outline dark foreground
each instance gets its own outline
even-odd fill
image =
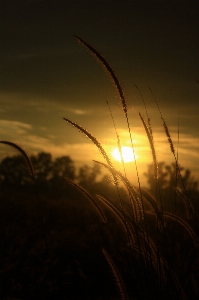
[[[140,253],[139,246],[130,249],[128,241],[128,235],[125,228],[114,212],[102,205],[102,209],[106,215],[108,223],[103,223],[96,209],[87,197],[73,187],[69,187],[66,195],[60,195],[58,200],[55,195],[40,194],[40,206],[38,206],[38,199],[33,192],[21,190],[10,190],[6,189],[1,191],[1,206],[0,213],[1,227],[0,231],[1,245],[0,252],[1,258],[0,295],[1,299],[63,299],[123,299],[124,296],[121,285],[123,281],[129,299],[199,299],[199,263],[198,252],[193,239],[182,227],[171,220],[165,225],[166,231],[164,238],[156,232],[156,219],[152,213],[146,215],[148,234],[154,241],[158,240],[160,259],[165,261],[168,266],[166,273],[158,272],[158,263],[146,264]],[[103,251],[103,248],[111,259],[110,263]],[[144,257],[154,255],[145,253]]]

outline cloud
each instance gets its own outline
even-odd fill
[[[0,102],[2,107],[1,106],[0,112],[13,111],[17,117],[20,116],[20,111],[19,107],[22,107],[24,109],[29,109],[33,110],[34,108],[34,112],[45,113],[49,113],[47,112],[53,111],[53,113],[57,112],[68,112],[77,115],[83,115],[90,114],[94,111],[89,108],[89,109],[86,108],[81,105],[77,106],[76,104],[75,106],[71,103],[69,106],[69,102],[67,99],[65,102],[61,100],[62,101],[56,101],[51,99],[46,96],[38,96],[32,95],[28,93],[12,92],[0,92]]]
[[[92,112],[90,111],[92,110],[79,109],[67,107],[64,107],[64,110],[72,113],[76,115],[84,115]]]
[[[55,137],[49,134],[45,137],[37,134],[33,131],[33,126],[27,123],[16,121],[4,120],[0,120],[0,140],[8,140],[17,144],[30,154],[40,152],[50,152],[54,156],[58,156],[67,155],[71,156],[73,160],[81,161],[83,162],[90,161],[96,157],[96,153],[94,145],[91,143],[76,143],[72,144],[61,142],[59,144],[54,141]],[[2,145],[0,152],[1,156],[10,154],[12,155],[16,154],[16,150],[12,149],[9,150]]]
[[[32,125],[30,124],[17,121],[4,120],[0,120],[0,135],[3,136],[7,136],[8,132],[10,137],[10,133],[12,135],[20,134],[18,135],[26,134],[28,130],[32,129]]]

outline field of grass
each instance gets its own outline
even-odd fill
[[[193,203],[186,188],[168,127],[158,106],[165,131],[174,159],[175,173],[172,198],[173,204],[170,209],[164,209],[163,198],[171,202],[170,195],[161,196],[160,179],[157,158],[149,116],[146,121],[139,112],[140,119],[143,125],[150,144],[153,161],[154,185],[153,195],[141,187],[135,158],[135,167],[137,171],[137,181],[132,184],[126,176],[124,171],[123,175],[112,167],[111,159],[95,136],[81,126],[66,118],[64,120],[88,137],[96,146],[103,156],[105,163],[96,162],[110,173],[112,180],[114,191],[112,195],[96,191],[91,193],[76,183],[68,179],[64,180],[66,187],[64,194],[59,195],[59,199],[55,199],[56,195],[47,195],[39,191],[31,160],[20,146],[8,141],[0,141],[3,144],[16,148],[25,157],[32,179],[32,185],[29,190],[2,188],[1,193],[1,299],[138,299],[199,299],[199,235],[198,206]],[[77,37],[78,41],[91,51],[104,67],[111,77],[117,91],[122,107],[132,148],[134,150],[126,102],[119,80],[106,60],[89,44]],[[120,138],[115,127],[118,148],[121,154]]]

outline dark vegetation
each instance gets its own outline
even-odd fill
[[[199,225],[198,221],[199,201],[198,184],[193,179],[189,170],[182,169],[179,165],[168,128],[160,111],[160,114],[174,159],[173,165],[157,162],[150,119],[146,120],[139,114],[142,123],[146,131],[152,151],[153,163],[146,172],[149,187],[145,190],[140,184],[139,177],[137,172],[137,183],[132,184],[125,176],[113,168],[110,159],[97,139],[79,125],[67,119],[64,119],[92,140],[103,156],[106,164],[96,162],[91,169],[85,165],[76,172],[73,162],[67,155],[53,160],[50,154],[43,153],[30,157],[17,145],[10,142],[0,142],[13,147],[23,154],[3,159],[0,166],[1,202],[0,206],[1,270],[1,299],[193,299],[199,299]],[[119,96],[126,121],[130,140],[132,141],[125,98],[118,79],[105,59],[91,46],[77,37],[101,62],[112,78]],[[102,168],[110,172],[99,180],[98,176]],[[118,147],[121,153],[119,136],[116,131]]]
[[[34,162],[35,182],[39,195],[40,207],[38,203],[33,183],[23,156],[19,155],[3,159],[0,165],[0,177],[1,197],[0,213],[1,227],[0,231],[1,245],[1,299],[107,299],[118,298],[114,276],[100,249],[106,249],[121,273],[129,294],[142,300],[149,296],[139,294],[140,285],[146,280],[143,267],[139,263],[132,260],[124,225],[118,219],[117,214],[111,213],[106,207],[102,206],[103,211],[109,223],[104,224],[89,198],[69,182],[66,178],[73,180],[89,191],[95,201],[94,191],[104,195],[119,206],[118,194],[116,189],[108,175],[104,175],[99,182],[98,177],[102,167],[95,163],[92,168],[85,165],[76,171],[72,160],[67,156],[52,160],[50,153],[40,153],[30,158]],[[192,299],[197,299],[198,288],[197,284],[199,271],[198,252],[190,235],[174,220],[170,219],[166,227],[167,247],[170,257],[170,264],[181,278],[181,282]],[[189,219],[186,209],[182,204],[182,198],[174,191],[175,181],[175,172],[174,165],[166,166],[163,162],[159,166],[160,173],[159,184],[162,204],[166,212],[178,212],[183,220]],[[183,177],[190,200],[196,212],[199,211],[197,183],[193,181],[190,172],[186,170]],[[148,234],[156,238],[156,226],[153,211],[149,207],[145,212],[148,223]],[[153,172],[153,165],[149,165],[146,175],[149,183],[148,191],[155,196],[157,192]],[[148,282],[152,299],[157,299],[154,283]],[[128,196],[122,187],[120,192],[128,210],[127,200]],[[170,295],[166,295],[161,299],[168,299]],[[44,222],[43,228],[41,216]]]

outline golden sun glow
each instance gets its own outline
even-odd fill
[[[131,147],[123,146],[121,147],[122,153],[122,155],[124,163],[128,163],[129,162],[134,161],[134,156],[133,151]],[[118,148],[114,148],[112,152],[112,157],[113,155],[114,159],[120,162],[122,161],[121,158],[120,152]]]

